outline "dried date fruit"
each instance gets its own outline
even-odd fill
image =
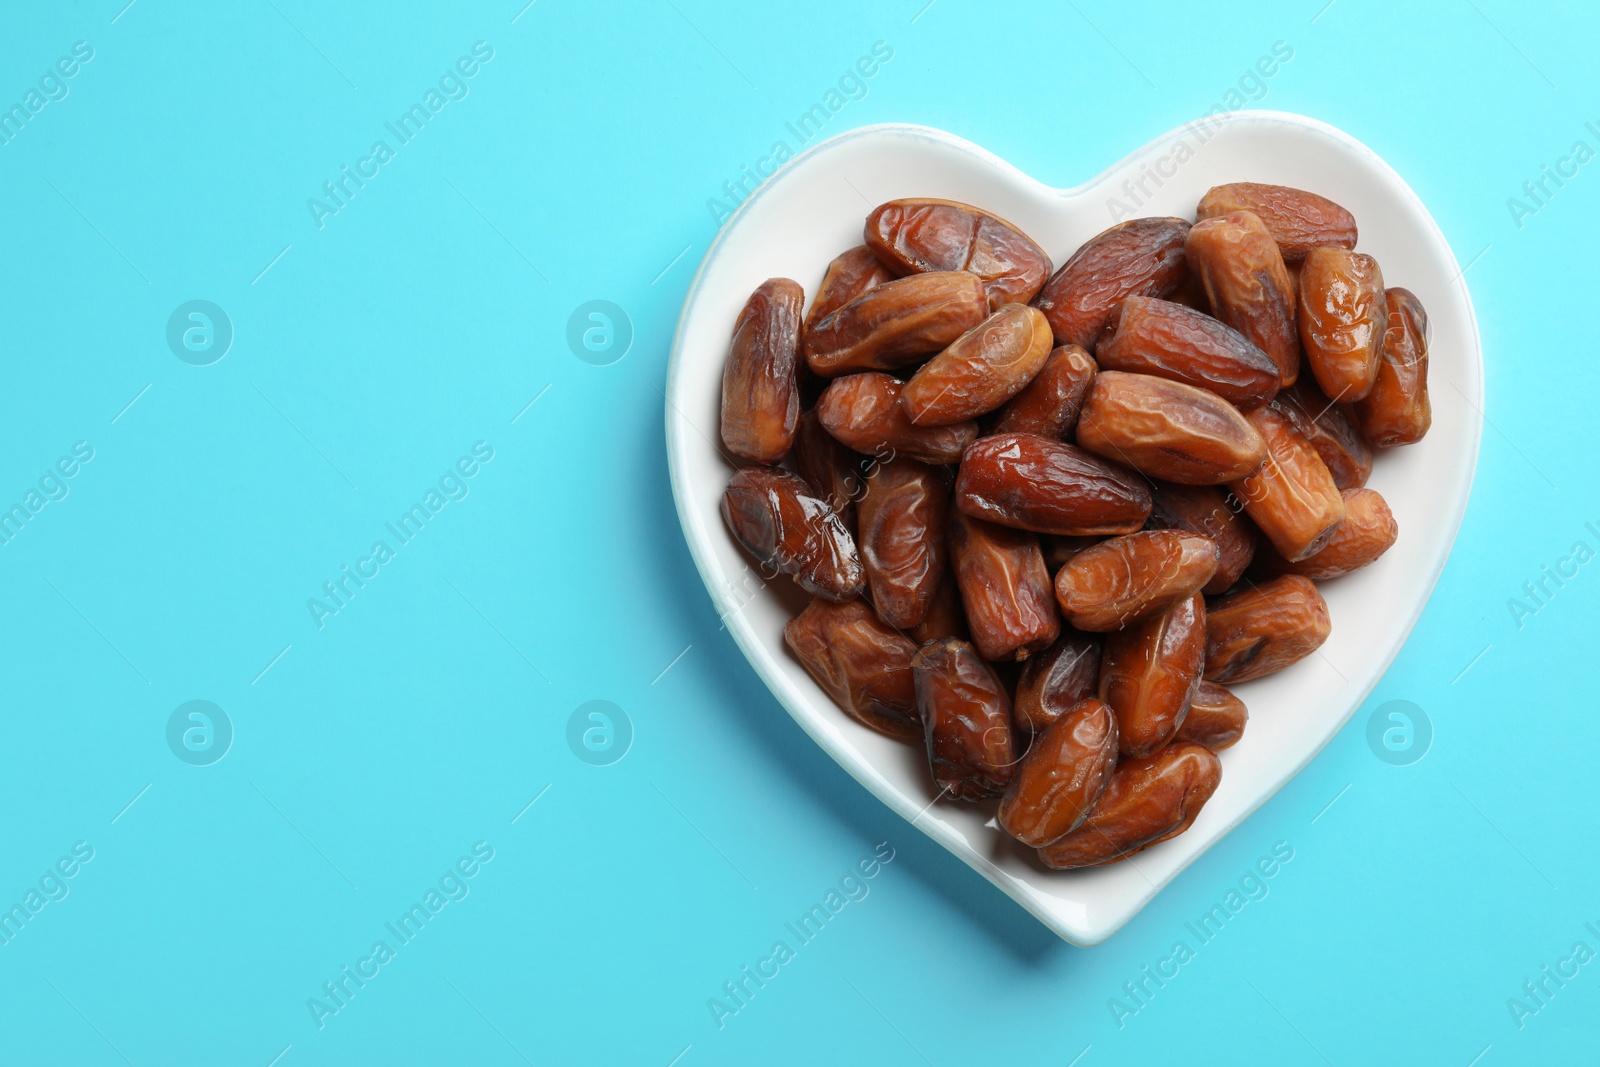
[[[1248,720],[1248,712],[1245,703],[1225,687],[1216,683],[1202,680],[1198,685],[1188,713],[1174,738],[1174,742],[1189,742],[1201,744],[1215,753],[1234,745],[1242,736]]]
[[[1257,568],[1264,576],[1284,573],[1297,574],[1316,581],[1330,580],[1370,564],[1391,547],[1398,537],[1398,526],[1384,498],[1376,490],[1357,488],[1344,490],[1341,494],[1345,507],[1345,517],[1323,549],[1296,562],[1289,562],[1269,546],[1258,557]]]
[[[1293,387],[1280,393],[1273,403],[1278,410],[1287,416],[1312,445],[1341,490],[1363,486],[1373,470],[1373,455],[1370,447],[1346,416],[1346,409],[1328,400],[1310,377],[1303,377]]]
[[[1040,541],[1047,567],[1052,574],[1081,552],[1100,543],[1104,538],[1100,536],[1074,536],[1042,535]]]
[[[919,427],[910,422],[900,401],[903,383],[886,374],[866,372],[846,376],[833,381],[819,399],[816,410],[823,427],[839,441],[855,451],[883,458],[902,456],[933,464],[956,463],[965,449],[978,435],[977,423],[970,421],[942,427]]]
[[[919,646],[933,640],[951,637],[969,641],[970,636],[953,571],[948,564],[939,582],[924,618],[908,631],[910,636]]]
[[[932,775],[941,792],[961,800],[973,801],[1000,795],[1011,781],[1017,762],[1010,724],[1009,701],[996,673],[971,644],[953,638],[928,643],[919,649],[912,660],[917,703],[923,721]]]
[[[1046,283],[1034,302],[1050,322],[1057,345],[1075,344],[1088,349],[1096,343],[1112,310],[1125,298],[1136,295],[1164,297],[1172,293],[1185,278],[1185,240],[1191,224],[1179,218],[1140,218],[1119,223],[1086,242]]]
[[[863,573],[854,539],[841,520],[800,477],[774,468],[750,467],[736,471],[722,498],[722,517],[735,538],[764,568],[791,576],[802,589],[830,600],[843,601],[859,595],[864,587]]]
[[[880,620],[869,605],[857,599],[835,604],[818,597],[785,625],[785,642],[820,687],[824,689],[840,708],[863,725],[892,738],[911,741],[924,735],[917,704],[912,662],[917,647],[903,635]]]
[[[1028,433],[1064,439],[1075,428],[1087,390],[1098,369],[1096,362],[1080,345],[1066,345],[1052,349],[1041,369],[1022,391],[1001,408],[992,429],[993,433]]]
[[[1042,861],[1053,869],[1065,869],[1102,865],[1127,858],[1187,830],[1221,782],[1221,763],[1213,752],[1200,745],[1185,742],[1172,744],[1152,755],[1118,763],[1097,805],[1075,830],[1038,851]]]
[[[1107,321],[1107,331],[1096,347],[1096,359],[1101,369],[1154,375],[1211,391],[1243,410],[1268,402],[1279,390],[1280,372],[1276,362],[1242,334],[1207,314],[1167,300],[1137,296],[1126,299]]]
[[[1091,385],[1075,434],[1079,445],[1106,458],[1127,465],[1150,477],[1185,484],[1220,484],[1242,478],[1260,466],[1266,451],[1260,435],[1240,411],[1210,391],[1150,375],[1102,370]]]
[[[964,452],[956,484],[956,505],[968,515],[1015,528],[1060,535],[1090,535],[1130,533],[1140,529],[1150,512],[1150,493],[1135,475],[1075,446],[1050,438],[1027,434],[1001,434],[978,439]]]
[[[966,618],[974,643],[987,660],[1022,660],[1053,643],[1060,633],[1060,622],[1037,535],[985,522],[952,509],[949,528],[953,567]]]
[[[795,281],[777,277],[762,283],[752,294],[738,316],[723,370],[720,422],[722,440],[730,452],[751,462],[775,464],[788,453],[795,436],[801,406],[797,375],[803,290]]]
[[[1206,622],[1207,636],[1205,679],[1220,683],[1235,683],[1261,677],[1294,664],[1320,647],[1332,629],[1326,603],[1312,581],[1298,575],[1282,575],[1213,601],[1208,606]]]
[[[1157,483],[1152,489],[1152,512],[1146,528],[1185,531],[1207,537],[1217,546],[1219,557],[1217,570],[1201,591],[1207,595],[1215,595],[1227,591],[1243,574],[1256,554],[1258,538],[1253,525],[1239,514],[1239,505],[1217,488],[1206,486],[1183,486],[1167,483]]]
[[[1048,648],[1023,662],[1016,686],[1012,708],[1013,720],[1017,730],[1025,736],[1037,735],[1083,700],[1097,694],[1101,655],[1099,643],[1093,637],[1065,628],[1059,639]]]
[[[791,454],[796,472],[806,481],[816,495],[844,519],[847,527],[855,531],[855,502],[864,489],[864,481],[858,468],[859,456],[826,431],[814,409],[801,415]]]
[[[1039,373],[1051,351],[1052,335],[1047,322],[1038,310],[1018,303],[1004,306],[958,338],[909,378],[902,393],[902,402],[913,424],[928,426],[950,425],[993,411],[1019,393]]]
[[[817,290],[804,321],[805,330],[810,330],[817,323],[875,286],[894,279],[896,275],[863,244],[844,252],[831,261]]]
[[[901,457],[875,465],[859,504],[858,545],[873,603],[883,621],[898,630],[912,627],[923,621],[946,569],[946,527],[950,496],[945,471]]]
[[[867,218],[864,231],[867,247],[900,274],[966,270],[981,278],[991,309],[1012,303],[1026,304],[1040,290],[1051,271],[1051,261],[1042,248],[1011,223],[977,207],[953,201],[933,199],[902,199],[879,205]]]
[[[1351,409],[1361,434],[1373,447],[1384,448],[1415,443],[1423,438],[1431,424],[1431,408],[1427,386],[1428,352],[1428,317],[1418,298],[1408,290],[1396,287],[1385,290],[1387,318],[1381,348],[1381,357],[1372,390]]]
[[[1257,472],[1231,484],[1230,489],[1241,502],[1247,515],[1285,558],[1291,561],[1301,560],[1323,548],[1346,515],[1343,501],[1332,475],[1307,438],[1290,419],[1273,405],[1251,412],[1248,417],[1266,442],[1267,459]]]
[[[1109,539],[1076,555],[1061,568],[1055,579],[1056,598],[1066,622],[1078,629],[1096,633],[1118,630],[1196,594],[1214,575],[1218,558],[1217,548],[1209,539],[1189,533],[1162,530],[1141,532]]]
[[[1090,698],[1081,701],[1045,729],[1023,757],[998,808],[998,821],[1002,829],[1024,844],[1036,847],[1046,845],[1075,829],[1094,807],[1109,780],[1117,760],[1117,730],[1110,708],[1098,699]]]
[[[1321,391],[1339,403],[1352,403],[1369,394],[1376,377],[1388,315],[1381,270],[1373,257],[1339,248],[1317,248],[1306,257],[1299,277],[1298,325],[1304,356]]]
[[[1278,245],[1285,263],[1297,263],[1315,248],[1327,246],[1349,249],[1356,245],[1357,227],[1354,217],[1340,205],[1315,193],[1286,186],[1241,182],[1213,187],[1201,198],[1196,216],[1201,220],[1240,211],[1250,211],[1260,218]]]
[[[959,271],[911,275],[876,285],[819,321],[804,333],[803,350],[806,362],[815,373],[828,377],[861,370],[890,370],[920,361],[926,356],[941,350],[984,319],[989,310],[981,281],[975,274]]]
[[[1198,273],[1215,317],[1238,331],[1268,355],[1279,367],[1281,388],[1294,384],[1299,372],[1300,348],[1292,283],[1278,247],[1261,219],[1248,211],[1236,211],[1202,220],[1188,232],[1185,249],[1191,269]]]
[[[1123,757],[1135,758],[1149,755],[1169,742],[1183,723],[1202,675],[1206,642],[1204,598],[1198,593],[1107,637],[1101,664],[1098,696],[1115,711],[1119,749]]]

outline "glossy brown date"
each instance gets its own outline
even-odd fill
[[[1060,632],[1060,621],[1037,535],[978,520],[952,509],[949,528],[953,567],[967,623],[978,650],[989,660],[1022,660],[1054,643]]]
[[[912,659],[917,705],[923,722],[932,776],[940,791],[960,800],[972,801],[1001,795],[1011,781],[1017,762],[1010,724],[1009,701],[997,674],[970,643],[951,638],[928,643],[920,648]]]
[[[1085,698],[1096,696],[1101,655],[1099,642],[1093,637],[1065,628],[1059,639],[1048,648],[1024,661],[1018,679],[1012,707],[1014,724],[1024,737],[1037,735]]]
[[[1371,448],[1347,417],[1347,409],[1328,400],[1310,377],[1303,377],[1293,387],[1280,393],[1272,404],[1290,419],[1311,444],[1341,490],[1363,486],[1372,472],[1373,456]]]
[[[911,661],[917,647],[903,635],[880,620],[869,605],[858,599],[837,603],[817,598],[784,626],[785,642],[820,687],[850,716],[871,729],[896,739],[913,740],[924,734],[918,709]]]
[[[1305,359],[1322,393],[1343,404],[1357,401],[1369,394],[1376,377],[1387,318],[1382,273],[1373,257],[1339,248],[1317,248],[1307,255],[1299,276],[1298,325]]]
[[[902,393],[902,402],[913,424],[928,426],[950,425],[993,411],[1018,394],[1039,373],[1050,353],[1053,334],[1040,311],[1022,304],[1008,304],[962,335],[912,375]]]
[[[820,321],[875,286],[894,279],[896,275],[863,244],[844,252],[831,261],[817,290],[804,322],[805,329],[810,330]]]
[[[804,413],[800,418],[791,454],[795,470],[807,483],[818,497],[843,518],[848,528],[855,530],[855,503],[864,489],[864,481],[858,466],[859,456],[841,443],[823,427],[814,408]]]
[[[1121,756],[1135,758],[1149,755],[1169,742],[1183,723],[1203,671],[1206,641],[1205,602],[1198,592],[1162,611],[1107,637],[1101,665],[1099,696],[1116,714],[1118,742]]]
[[[1103,865],[1127,858],[1187,830],[1221,782],[1221,765],[1216,755],[1204,746],[1185,742],[1171,744],[1152,755],[1118,763],[1097,805],[1075,830],[1039,850],[1040,859],[1050,868],[1063,869]]]
[[[1270,400],[1280,388],[1280,371],[1275,361],[1242,334],[1207,314],[1167,300],[1137,296],[1126,299],[1107,321],[1107,332],[1096,347],[1096,359],[1101,369],[1153,375],[1208,390],[1246,411]]]
[[[1315,248],[1329,246],[1349,249],[1356,245],[1358,232],[1354,217],[1340,205],[1317,194],[1287,186],[1242,182],[1212,187],[1198,203],[1197,217],[1202,220],[1239,211],[1250,211],[1260,218],[1278,245],[1286,263],[1297,263]]]
[[[1000,828],[1028,846],[1040,847],[1058,839],[1076,828],[1094,807],[1109,780],[1117,760],[1117,729],[1110,708],[1098,699],[1088,698],[1075,705],[1043,731],[1024,755],[997,809]]]
[[[1381,357],[1372,390],[1351,409],[1361,435],[1374,447],[1384,448],[1417,443],[1431,427],[1431,407],[1427,385],[1428,355],[1428,317],[1418,298],[1408,290],[1396,287],[1385,290],[1387,318],[1381,348]]]
[[[1107,540],[1074,556],[1055,575],[1055,597],[1067,622],[1078,630],[1105,632],[1117,630],[1164,610],[1198,592],[1214,575],[1218,558],[1216,546],[1207,538],[1183,532],[1161,530],[1136,533]]]
[[[903,384],[885,373],[866,372],[844,376],[831,382],[818,401],[816,410],[823,427],[835,438],[852,450],[883,458],[902,456],[933,464],[955,463],[978,434],[977,424],[970,421],[942,427],[919,427],[910,422],[900,401]]]
[[[1012,303],[1026,304],[1040,290],[1051,271],[1051,262],[1043,249],[1012,224],[988,212],[963,203],[934,199],[902,199],[882,204],[870,213],[865,223],[865,244],[883,261],[900,274],[966,270],[981,278],[991,309]]]
[[[752,462],[775,464],[787,454],[795,438],[800,406],[798,379],[801,309],[805,297],[799,284],[786,278],[767,279],[753,292],[736,320],[731,346],[723,366],[720,424],[722,441],[731,453]]]
[[[1151,477],[1184,484],[1220,484],[1243,477],[1261,466],[1266,448],[1258,432],[1240,411],[1210,391],[1151,375],[1102,370],[1092,382],[1076,431],[1077,444],[1110,460],[1127,465]]]
[[[1365,566],[1376,560],[1393,545],[1398,535],[1398,526],[1384,498],[1374,490],[1366,488],[1344,489],[1341,494],[1345,507],[1345,517],[1323,548],[1302,560],[1290,562],[1268,546],[1257,559],[1257,570],[1264,575],[1285,573],[1301,575],[1315,581],[1331,580]]]
[[[1152,488],[1152,512],[1146,528],[1184,531],[1207,537],[1217,546],[1219,557],[1217,570],[1201,591],[1207,595],[1215,595],[1226,591],[1242,576],[1256,554],[1258,537],[1253,525],[1239,514],[1237,502],[1233,502],[1218,488],[1206,486],[1184,486],[1159,482]]]
[[[920,361],[924,356],[939,351],[983,320],[989,310],[981,281],[975,274],[959,271],[912,275],[876,285],[819,321],[805,332],[802,346],[806,362],[813,372],[829,378],[858,370],[889,370]]]
[[[1075,428],[1087,390],[1099,366],[1080,345],[1065,345],[1052,350],[1037,375],[1011,400],[1000,410],[992,429],[993,433],[1028,433],[1064,439]]]
[[[1257,472],[1231,484],[1230,488],[1248,516],[1286,559],[1293,561],[1303,559],[1324,547],[1346,515],[1343,500],[1330,472],[1307,438],[1282,411],[1271,405],[1252,412],[1248,417],[1266,442],[1268,457]]]
[[[722,498],[722,515],[734,538],[766,569],[791,576],[804,590],[833,601],[843,601],[861,594],[865,583],[855,541],[839,517],[800,477],[775,468],[749,467],[736,471]]]
[[[1292,385],[1299,373],[1300,351],[1293,286],[1278,247],[1261,218],[1247,211],[1237,211],[1201,220],[1188,233],[1185,250],[1191,268],[1199,275],[1215,317],[1244,335],[1278,364],[1281,387]]]
[[[965,449],[955,487],[957,505],[965,514],[1007,526],[1044,533],[1076,536],[1127,533],[1140,529],[1150,512],[1150,493],[1143,482],[1130,472],[1084,450],[1052,438],[1028,434],[999,434],[981,438]]]
[[[1234,745],[1242,736],[1248,721],[1248,712],[1245,703],[1225,687],[1216,683],[1202,680],[1197,687],[1187,715],[1174,738],[1174,742],[1189,742],[1201,744],[1215,753]]]
[[[1282,575],[1210,602],[1206,620],[1207,637],[1205,679],[1220,683],[1234,683],[1258,678],[1286,668],[1315,651],[1325,641],[1332,627],[1326,603],[1311,580],[1298,575]]]
[[[1185,239],[1191,226],[1186,220],[1175,218],[1143,218],[1124,221],[1090,239],[1050,278],[1033,302],[1048,318],[1058,345],[1075,344],[1092,351],[1113,309],[1127,297],[1137,295],[1164,297],[1172,293],[1185,278]]]
[[[955,577],[951,567],[948,563],[936,589],[923,620],[908,631],[912,640],[920,646],[930,641],[949,637],[970,640],[970,632],[967,625]]]
[[[873,604],[884,622],[898,629],[912,628],[924,619],[947,568],[946,527],[950,498],[946,471],[909,459],[899,458],[874,465],[858,507],[858,545]]]

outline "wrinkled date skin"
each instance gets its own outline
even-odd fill
[[[1051,534],[1081,536],[1137,532],[1150,513],[1151,497],[1144,483],[1130,472],[1077,447],[1055,439],[1027,434],[998,434],[978,439],[965,451],[956,481],[956,505],[966,514],[1011,527]]]
[[[1137,295],[1165,297],[1171,294],[1185,278],[1185,242],[1191,224],[1179,218],[1143,218],[1123,221],[1089,240],[1049,279],[1034,302],[1050,322],[1057,345],[1074,344],[1092,350],[1114,308],[1127,297]]]
[[[1052,644],[1060,634],[1060,621],[1037,535],[977,520],[952,509],[949,530],[953,567],[966,618],[974,642],[987,660],[1022,660]]]
[[[1256,473],[1231,484],[1230,489],[1242,504],[1247,515],[1285,558],[1296,562],[1322,549],[1345,516],[1343,498],[1327,466],[1294,422],[1271,404],[1248,415],[1267,445],[1268,459]]]
[[[1206,219],[1189,230],[1185,249],[1191,269],[1197,272],[1215,316],[1248,338],[1278,364],[1281,388],[1293,384],[1299,373],[1300,350],[1293,285],[1277,245],[1261,219],[1248,211],[1237,211]]]
[[[1149,531],[1111,538],[1076,555],[1061,568],[1055,579],[1056,599],[1067,622],[1077,629],[1093,632],[1115,631],[1157,613],[1198,592],[1214,575],[1218,559],[1217,548],[1210,540],[1187,532]]]
[[[1117,730],[1110,707],[1093,697],[1082,701],[1049,726],[1035,741],[1022,760],[1000,804],[997,819],[1004,830],[1026,845],[1038,847],[1059,839],[1079,825],[1098,801],[1117,761]]]
[[[1341,491],[1346,515],[1331,538],[1321,550],[1297,562],[1289,562],[1269,547],[1257,559],[1257,570],[1265,576],[1284,573],[1297,574],[1316,581],[1324,581],[1339,577],[1372,563],[1393,545],[1398,535],[1398,525],[1384,498],[1376,490],[1357,488]]]
[[[1286,263],[1298,263],[1317,247],[1354,248],[1358,234],[1355,218],[1340,205],[1322,196],[1292,187],[1254,183],[1232,183],[1211,188],[1199,202],[1197,216],[1200,220],[1246,210],[1259,217],[1276,242]]]
[[[999,217],[963,203],[934,199],[901,199],[880,205],[866,218],[865,244],[883,261],[900,274],[966,270],[980,277],[992,310],[1011,303],[1025,304],[1034,298],[1050,274],[1052,263],[1042,248],[1013,225]]]
[[[1040,371],[1051,351],[1052,333],[1038,309],[1015,303],[1000,308],[915,372],[902,391],[902,402],[913,424],[929,426],[951,425],[993,411],[1017,395]]]
[[[1253,525],[1239,515],[1237,509],[1218,488],[1202,486],[1183,486],[1158,482],[1152,490],[1152,512],[1146,528],[1184,531],[1207,537],[1217,546],[1219,557],[1217,571],[1201,590],[1205,595],[1216,595],[1226,591],[1242,576],[1256,554],[1258,537]]]
[[[818,497],[843,518],[847,527],[855,531],[855,503],[864,489],[864,481],[858,468],[859,456],[827,432],[814,409],[801,415],[791,455],[797,472],[807,483]]]
[[[1207,638],[1205,679],[1220,683],[1236,683],[1268,675],[1289,666],[1315,651],[1326,639],[1332,627],[1326,603],[1312,581],[1299,575],[1283,575],[1213,601],[1209,606],[1206,620]]]
[[[977,422],[970,421],[942,427],[919,427],[910,422],[900,401],[903,383],[884,373],[867,372],[843,377],[831,382],[818,401],[816,412],[826,431],[853,451],[884,458],[904,456],[931,464],[957,463],[965,449],[978,437]]]
[[[803,289],[793,280],[778,278],[763,282],[750,297],[736,320],[731,346],[723,368],[720,426],[723,442],[731,453],[752,462],[776,464],[788,453],[795,436],[801,403],[797,376]]]
[[[1373,456],[1371,448],[1347,417],[1346,409],[1329,401],[1311,379],[1304,377],[1291,388],[1282,392],[1273,402],[1274,407],[1289,418],[1310,443],[1329,470],[1340,490],[1363,486],[1372,472]]]
[[[1280,371],[1275,361],[1242,334],[1204,313],[1170,301],[1146,297],[1128,297],[1108,320],[1107,334],[1096,347],[1096,359],[1101,369],[1149,374],[1209,390],[1245,411],[1271,400],[1280,387]]]
[[[1014,724],[1024,736],[1035,736],[1085,699],[1096,695],[1100,668],[1100,646],[1095,639],[1072,630],[1064,630],[1060,638],[1047,649],[1024,661],[1018,679],[1012,706]]]
[[[1066,438],[1075,428],[1087,390],[1098,369],[1096,361],[1079,345],[1066,345],[1053,349],[1038,373],[1028,385],[1001,409],[992,429],[993,433],[1029,433],[1047,437]]]
[[[820,321],[869,290],[880,284],[894,279],[896,275],[863,244],[844,252],[830,262],[805,318],[804,328],[809,331]]]
[[[858,596],[864,589],[864,578],[854,539],[838,515],[797,475],[773,468],[753,467],[737,470],[723,496],[722,517],[735,538],[767,571],[790,575],[802,589],[829,600],[842,601]]]
[[[890,370],[920,361],[927,355],[942,350],[962,334],[980,323],[989,311],[981,280],[975,274],[959,271],[912,275],[876,285],[825,317],[804,333],[803,350],[809,368],[825,378],[860,370]]]
[[[940,791],[960,800],[973,801],[1001,795],[1010,783],[1017,763],[1010,724],[1009,701],[997,674],[969,643],[952,638],[925,644],[912,658],[917,704],[922,718],[932,774]]]
[[[1372,256],[1337,248],[1317,248],[1306,257],[1299,276],[1298,323],[1304,356],[1321,391],[1338,402],[1351,403],[1366,397],[1375,382],[1388,317],[1381,271]]]
[[[867,480],[866,490],[858,505],[858,544],[873,603],[885,624],[902,630],[922,622],[947,568],[946,549],[946,526],[949,509],[949,492],[945,470],[902,458],[877,464]]]
[[[912,661],[917,648],[902,634],[882,622],[868,605],[858,599],[835,604],[818,597],[784,626],[785,642],[813,678],[847,714],[869,728],[898,740],[915,740],[924,734],[917,706]]]
[[[1185,742],[1172,744],[1152,755],[1119,762],[1098,803],[1076,830],[1039,850],[1040,859],[1050,868],[1063,869],[1102,865],[1128,858],[1146,848],[1180,834],[1190,826],[1221,781],[1221,765],[1216,755],[1204,746]]]
[[[1352,410],[1362,435],[1374,447],[1384,448],[1417,443],[1431,426],[1431,407],[1427,386],[1428,352],[1428,318],[1420,300],[1408,290],[1397,287],[1385,291],[1387,316],[1378,369],[1372,390]]]
[[[1174,738],[1174,742],[1190,742],[1203,745],[1215,753],[1234,745],[1242,736],[1248,720],[1248,712],[1245,703],[1224,686],[1203,680],[1198,685],[1188,713]]]
[[[932,599],[923,620],[909,630],[909,635],[919,646],[930,641],[951,637],[970,641],[970,634],[965,618],[954,573],[948,565],[937,585]]]
[[[1135,758],[1149,755],[1168,743],[1183,723],[1202,675],[1206,640],[1204,597],[1197,593],[1162,612],[1107,637],[1101,667],[1098,696],[1112,708],[1116,716],[1119,748],[1122,756]]]
[[[1077,444],[1110,460],[1128,465],[1148,476],[1182,484],[1220,484],[1236,480],[1259,468],[1265,456],[1265,445],[1257,431],[1238,409],[1209,391],[1151,375],[1102,370],[1092,382],[1076,431]]]
[[[1077,536],[1043,535],[1041,539],[1041,546],[1047,567],[1053,574],[1078,554],[1100,543],[1104,538],[1100,536]]]

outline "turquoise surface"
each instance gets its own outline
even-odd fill
[[[990,4],[968,0],[757,5],[691,0],[322,5],[299,0],[86,0],[12,11],[0,40],[0,582],[4,643],[0,970],[5,1062],[82,1064],[1081,1063],[1483,1064],[1592,1062],[1600,1028],[1600,860],[1594,851],[1599,520],[1594,453],[1594,235],[1600,212],[1597,13],[1576,3]],[[1425,200],[1467,271],[1483,334],[1488,419],[1472,502],[1448,567],[1413,636],[1364,708],[1311,766],[1104,946],[1074,950],[887,810],[815,749],[764,689],[719,625],[680,536],[666,479],[662,391],[670,336],[688,281],[723,217],[819,102],[828,134],[879,121],[943,126],[1063,186],[1219,104],[1301,112],[1348,130],[1384,156]]]

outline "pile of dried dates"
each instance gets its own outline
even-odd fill
[[[776,278],[759,285],[738,316],[722,380],[721,441],[740,463],[721,504],[727,528],[770,578],[783,574],[814,598],[784,629],[789,649],[846,713],[877,732],[924,746],[940,797],[971,803],[998,798],[997,824],[1057,870],[1121,860],[1186,830],[1221,782],[1220,752],[1242,736],[1247,708],[1226,686],[1276,672],[1315,652],[1331,631],[1327,606],[1317,587],[1380,557],[1399,532],[1386,501],[1366,484],[1376,450],[1417,442],[1429,428],[1426,313],[1410,291],[1386,287],[1377,262],[1359,251],[1354,217],[1330,199],[1295,188],[1240,182],[1208,190],[1193,222],[1178,218],[1130,219],[1090,239],[1057,270],[1043,249],[1011,223],[971,205],[925,198],[887,202],[866,217],[865,243],[833,259],[807,311],[799,283]]]

